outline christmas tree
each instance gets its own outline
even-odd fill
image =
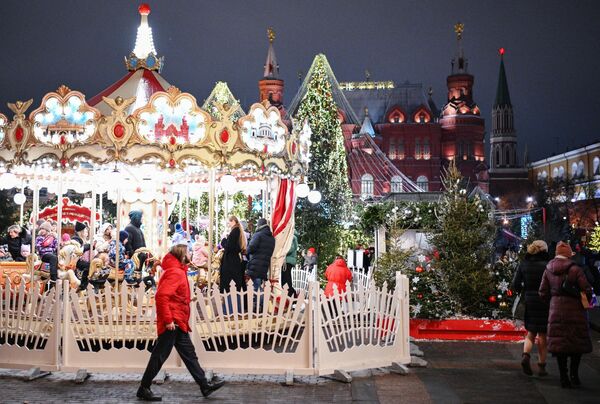
[[[588,245],[589,249],[595,253],[600,253],[600,226],[596,226],[593,231],[591,235],[590,240]]]
[[[301,199],[298,206],[297,227],[300,231],[300,244],[305,248],[316,247],[319,258],[319,268],[323,269],[328,264],[332,262],[336,254],[342,253],[340,243],[342,224],[348,216],[351,196],[348,180],[348,171],[343,136],[338,115],[338,110],[332,94],[332,85],[329,66],[326,57],[321,54],[316,56],[307,76],[307,90],[300,103],[295,118],[300,122],[307,120],[312,131],[311,160],[307,182],[314,185],[322,196],[321,202],[315,206],[310,204],[306,199]]]
[[[467,190],[467,184],[452,160],[443,177],[444,193],[436,210],[438,221],[430,236],[430,241],[439,253],[439,258],[434,260],[434,269],[440,271],[450,294],[457,301],[459,314],[480,316],[489,314],[489,304],[496,302],[494,298],[496,287],[490,262],[495,229],[489,213],[489,207],[478,195],[470,196]]]

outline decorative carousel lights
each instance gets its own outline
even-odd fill
[[[273,268],[281,266],[291,243],[294,223],[293,214],[297,197],[307,197],[311,203],[318,203],[322,195],[304,182],[310,160],[311,130],[306,122],[293,122],[291,133],[281,117],[279,110],[268,102],[252,104],[247,115],[224,82],[218,83],[201,108],[195,97],[171,86],[158,74],[165,60],[156,54],[148,21],[149,5],[139,6],[141,20],[134,50],[126,59],[129,75],[94,98],[91,106],[83,93],[62,86],[44,96],[38,108],[26,116],[33,100],[7,104],[14,114],[10,121],[0,113],[0,188],[21,190],[14,197],[15,203],[21,206],[21,222],[26,201],[25,187],[32,190],[32,232],[35,239],[35,224],[39,216],[39,191],[43,188],[55,196],[59,235],[62,227],[62,212],[68,206],[63,197],[69,189],[85,196],[83,206],[89,210],[90,242],[100,224],[104,193],[117,205],[116,228],[123,229],[128,211],[136,209],[142,210],[147,221],[145,230],[148,247],[158,254],[164,254],[168,248],[168,218],[176,204],[180,202],[180,219],[185,216],[189,238],[189,200],[207,193],[209,202],[208,235],[210,250],[219,236],[215,215],[218,191],[225,195],[225,213],[229,207],[229,196],[241,191],[248,195],[262,194],[262,215],[271,220],[276,239]]]

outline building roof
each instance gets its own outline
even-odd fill
[[[361,177],[365,174],[369,174],[373,176],[374,186],[373,192],[374,196],[379,197],[385,195],[383,187],[385,183],[390,184],[393,178],[397,177],[401,179],[403,192],[424,192],[418,186],[398,169],[381,150],[374,141],[372,137],[366,134],[361,134],[352,141],[357,142],[357,138],[361,142],[359,147],[354,147],[347,153],[348,163],[348,167],[350,174],[352,191],[354,195],[361,195]]]
[[[317,54],[313,62],[298,91],[291,102],[287,110],[287,115],[286,119],[290,120],[298,111],[300,104],[306,93],[313,74],[316,67],[316,64],[320,59],[323,63],[327,77],[332,89],[332,95],[335,103],[344,113],[346,117],[346,123],[351,123],[357,125],[361,123],[356,114],[355,111],[346,98],[337,80],[325,55],[323,54]]]
[[[371,137],[375,136],[375,131],[374,129],[370,118],[368,109],[365,109],[365,116],[359,133],[362,134],[367,134],[371,136]]]
[[[495,101],[494,104],[494,108],[500,106],[512,106],[511,103],[509,91],[507,81],[503,57],[503,47],[501,50],[501,57],[499,73],[498,83]]]
[[[408,115],[415,111],[418,107],[423,106],[430,108],[421,83],[408,83],[386,87],[360,88],[350,89],[349,83],[342,83],[343,92],[354,111],[361,111],[368,107],[369,114],[373,123],[380,123],[384,122],[386,113],[394,106],[398,106]]]

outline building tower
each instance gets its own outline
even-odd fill
[[[267,32],[269,41],[269,46],[265,64],[263,78],[259,82],[259,100],[262,101],[267,100],[283,112],[283,103],[284,81],[279,78],[279,66],[277,62],[273,45],[275,38],[275,33],[272,28],[268,28]]]
[[[505,48],[499,48],[500,64],[499,75],[496,95],[492,110],[492,127],[490,139],[489,169],[490,181],[490,194],[495,197],[499,197],[505,202],[503,207],[520,207],[525,201],[530,188],[527,179],[527,170],[519,162],[517,156],[517,138],[514,123],[513,107],[511,103],[504,63]]]
[[[505,52],[504,48],[499,48],[500,62],[500,66],[497,90],[496,96],[492,111],[492,131],[490,141],[490,174],[502,168],[516,168],[520,166],[517,157],[517,139],[514,127],[513,109],[510,98],[503,57]]]
[[[483,163],[485,159],[484,142],[485,121],[480,115],[480,110],[473,98],[474,76],[468,73],[468,61],[465,56],[462,44],[462,36],[465,26],[461,23],[457,23],[454,27],[457,38],[457,53],[451,63],[452,67],[451,73],[447,78],[448,95],[446,103],[442,109],[440,122],[442,129],[442,158],[447,162],[454,159],[462,175],[470,179],[472,185],[476,185],[487,192],[487,173]]]

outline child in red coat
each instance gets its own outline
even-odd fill
[[[333,287],[334,283],[337,287],[337,289],[339,294],[345,292],[346,288],[346,282],[352,282],[352,274],[347,265],[344,259],[339,255],[334,262],[326,268],[325,276],[328,282],[324,292],[326,297],[330,297],[334,295]]]

